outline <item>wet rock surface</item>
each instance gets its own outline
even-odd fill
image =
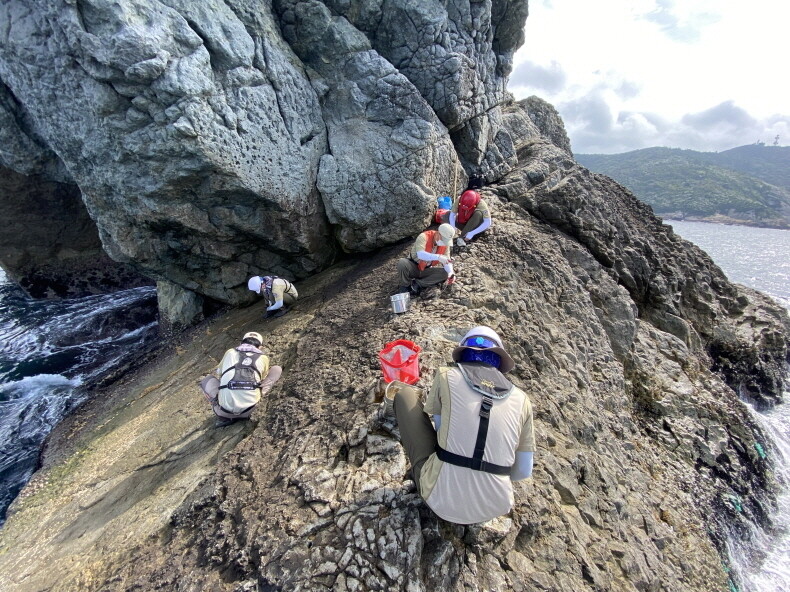
[[[723,537],[751,522],[764,523],[772,502],[771,453],[763,459],[756,444],[766,442],[734,391],[750,381],[766,402],[778,396],[773,379],[787,359],[787,315],[767,300],[730,283],[702,252],[676,237],[619,186],[574,165],[549,142],[538,138],[522,154],[542,154],[502,183],[483,190],[495,220],[493,228],[454,257],[460,281],[433,300],[414,300],[410,312],[396,316],[387,305],[395,286],[395,261],[409,245],[405,242],[366,258],[349,259],[299,285],[300,299],[286,316],[262,322],[262,304],[232,312],[192,330],[155,364],[62,426],[51,442],[46,463],[14,506],[0,541],[0,573],[6,590],[24,590],[28,586],[61,590],[437,590],[696,590],[727,589]],[[377,353],[388,341],[406,337],[420,345],[423,389],[465,331],[480,323],[499,330],[517,364],[512,379],[532,397],[538,446],[533,478],[516,484],[516,506],[510,514],[488,523],[463,528],[437,519],[416,494],[392,419],[382,415],[375,393],[380,374]],[[195,383],[246,330],[262,331],[274,362],[284,366],[285,374],[247,424],[216,429]],[[526,172],[543,171],[547,185],[525,186]],[[661,300],[654,290],[672,284],[681,294]],[[574,210],[584,209],[588,224],[574,228]],[[552,209],[540,204],[550,190],[557,193]],[[570,187],[584,186],[583,196],[571,201]],[[726,356],[719,356],[715,343],[731,343]],[[639,236],[625,232],[638,223]]]

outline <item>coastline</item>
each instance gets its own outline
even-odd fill
[[[757,222],[750,220],[731,217],[718,214],[710,216],[680,216],[676,213],[667,213],[655,212],[655,215],[667,223],[674,221],[689,222],[696,222],[725,225],[732,225],[779,230],[790,230],[790,223],[784,220],[766,221]]]

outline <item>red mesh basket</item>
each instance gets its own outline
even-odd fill
[[[400,339],[386,344],[384,348],[379,353],[379,358],[385,382],[389,383],[396,380],[409,384],[415,384],[419,379],[419,362],[418,357],[421,347],[412,342],[407,340]]]

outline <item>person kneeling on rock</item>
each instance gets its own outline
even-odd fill
[[[266,312],[263,318],[275,318],[284,315],[288,309],[288,305],[292,305],[298,297],[298,293],[294,285],[287,280],[274,276],[253,276],[248,281],[248,287],[251,291],[263,295],[267,304]]]
[[[504,377],[514,366],[514,362],[504,349],[500,338],[491,328],[481,326],[470,330],[451,354],[457,366],[439,368],[435,374],[430,392],[424,407],[420,402],[418,390],[403,383],[394,398],[394,407],[403,446],[411,464],[413,477],[418,492],[439,517],[456,524],[469,524],[487,521],[509,512],[514,503],[512,482],[531,476],[535,446],[532,407],[528,396]]]
[[[439,226],[438,230],[426,230],[417,237],[408,257],[401,258],[397,263],[399,278],[398,284],[400,293],[410,292],[414,296],[418,295],[424,290],[431,288],[434,290],[426,292],[423,297],[433,297],[439,288],[433,288],[446,280],[454,281],[454,272],[450,257],[452,242],[455,231],[453,227],[446,223]]]
[[[269,367],[269,359],[260,348],[264,339],[258,332],[248,332],[244,336],[240,345],[226,351],[218,369],[219,377],[211,375],[203,379],[200,385],[218,418],[216,423],[217,427],[228,425],[236,420],[248,419],[262,396],[268,393],[281,376],[282,370],[280,366]]]
[[[481,197],[479,191],[483,186],[483,178],[479,176],[472,176],[469,180],[468,187],[454,202],[444,221],[448,222],[452,226],[460,229],[461,235],[458,239],[457,243],[459,247],[464,246],[476,236],[488,229],[491,225],[491,218],[488,206]]]

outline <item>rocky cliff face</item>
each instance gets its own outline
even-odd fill
[[[166,286],[175,308],[192,301],[194,311],[172,311],[170,298],[160,298],[166,318],[198,317],[202,297],[230,304],[251,300],[244,281],[253,273],[272,273],[300,279],[325,267],[338,251],[368,251],[412,235],[429,222],[436,195],[451,193],[465,183],[467,171],[498,178],[515,164],[514,142],[502,121],[501,107],[514,50],[522,43],[527,1],[459,2],[267,0],[215,0],[197,3],[180,0],[95,0],[34,3],[13,0],[0,6],[0,79],[4,93],[3,165],[25,175],[46,160],[49,180],[74,182],[110,258],[131,265]],[[8,269],[16,266],[13,257],[0,250],[0,260]]]
[[[263,323],[261,304],[226,314],[187,333],[152,363],[97,396],[53,434],[40,470],[12,508],[0,538],[0,587],[4,590],[389,590],[704,591],[726,589],[724,537],[751,522],[766,523],[773,501],[772,451],[738,399],[740,392],[767,406],[780,398],[790,324],[785,312],[761,295],[731,284],[705,254],[679,238],[622,187],[577,165],[557,112],[537,98],[510,104],[503,91],[513,52],[521,41],[526,2],[297,1],[61,0],[35,4],[12,0],[0,6],[1,165],[18,173],[16,211],[35,195],[72,220],[92,221],[106,253],[156,278],[163,310],[184,325],[198,319],[202,297],[235,304],[250,297],[244,285],[249,273],[272,272],[299,278],[300,299],[288,316]],[[379,371],[376,353],[389,340],[409,337],[422,347],[422,388],[462,335],[478,323],[490,325],[502,334],[518,366],[512,377],[534,401],[538,450],[534,478],[516,485],[516,506],[509,515],[482,525],[459,527],[437,519],[416,495],[393,421],[381,415],[375,394]],[[494,226],[456,259],[459,283],[400,317],[389,312],[389,295],[395,286],[395,263],[408,241],[328,266],[337,251],[368,251],[416,234],[429,221],[435,197],[463,184],[469,171],[486,174]],[[247,330],[259,330],[285,375],[248,423],[217,430],[196,383]],[[61,250],[91,251],[87,230],[61,239]],[[15,244],[4,242],[0,258],[5,265]],[[43,232],[41,252],[54,249]]]
[[[142,372],[125,380],[57,429],[42,468],[12,508],[0,542],[0,581],[4,590],[389,590],[704,591],[728,589],[724,537],[752,522],[765,523],[773,503],[772,452],[735,392],[741,389],[768,404],[780,396],[790,323],[785,312],[766,298],[729,282],[705,254],[676,236],[622,187],[575,164],[563,142],[556,146],[542,133],[560,124],[547,105],[535,100],[503,108],[502,123],[521,139],[515,146],[520,164],[500,182],[485,189],[496,224],[455,260],[460,280],[435,300],[414,302],[411,312],[397,317],[387,307],[395,282],[395,261],[409,243],[384,249],[371,257],[349,259],[299,285],[301,298],[287,317],[261,322],[261,305],[235,311],[193,330]],[[475,324],[488,324],[501,333],[518,366],[512,376],[534,401],[538,447],[534,477],[516,485],[516,506],[509,515],[485,524],[461,528],[437,519],[416,494],[393,420],[381,415],[376,401],[377,351],[390,340],[407,337],[422,346],[420,386],[427,388],[434,370],[447,362],[457,339]],[[261,330],[274,361],[285,366],[285,375],[248,423],[217,430],[195,383],[245,331]],[[766,459],[756,444],[768,447]]]

